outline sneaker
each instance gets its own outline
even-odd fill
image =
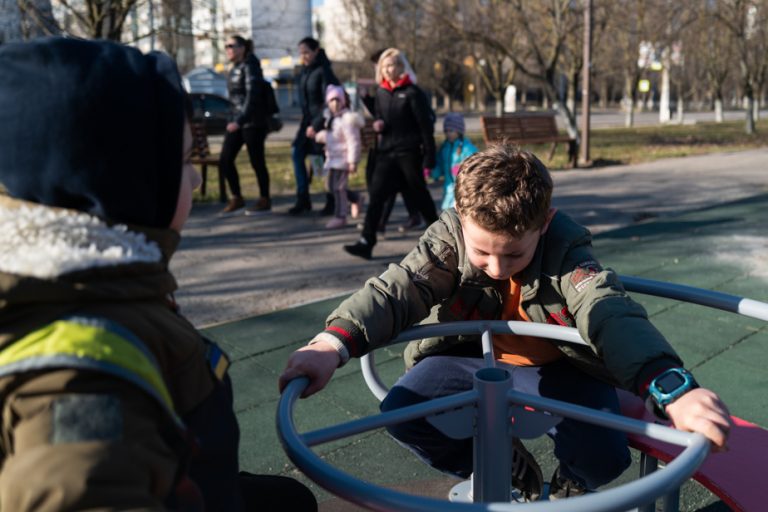
[[[356,256],[360,257],[367,260],[370,260],[372,256],[372,246],[365,241],[364,239],[360,239],[358,242],[352,245],[344,245],[344,250],[350,254]]]
[[[220,211],[219,215],[223,217],[233,216],[241,212],[245,207],[245,202],[241,196],[233,196],[229,201],[225,208]]]
[[[543,487],[543,478],[541,470],[535,458],[525,447],[519,439],[513,438],[512,466],[512,486],[519,490],[526,501],[535,501],[539,499],[541,495]]]
[[[347,222],[345,217],[334,217],[326,223],[325,228],[328,229],[337,229],[342,228],[346,226]]]
[[[270,212],[271,210],[271,200],[268,198],[262,197],[258,199],[255,205],[245,208],[245,215],[251,216]]]
[[[410,230],[420,230],[425,229],[426,225],[420,215],[414,215],[409,217],[408,221],[402,225],[397,228],[400,233],[404,233]]]
[[[556,500],[579,496],[592,492],[582,485],[560,474],[560,467],[558,466],[553,475],[550,483],[549,496],[549,500]]]
[[[357,219],[362,211],[364,203],[364,196],[360,193],[357,202],[350,202],[350,214],[353,219]]]

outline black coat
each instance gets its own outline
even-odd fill
[[[435,165],[436,155],[434,135],[434,119],[425,94],[414,83],[395,88],[392,92],[380,85],[376,92],[375,106],[376,118],[384,121],[384,127],[378,146],[378,152],[389,152],[397,154],[410,153],[419,151],[423,153],[423,167],[432,169]]]
[[[321,48],[319,53],[309,65],[302,67],[298,80],[298,87],[299,101],[302,112],[302,118],[298,132],[294,141],[294,145],[306,145],[315,146],[312,141],[306,139],[305,131],[308,126],[312,126],[317,131],[322,130],[324,125],[325,92],[328,84],[339,85],[339,81],[331,67],[331,63]],[[308,151],[312,152],[311,148],[307,147]]]
[[[227,83],[230,100],[235,108],[235,115],[234,120],[242,127],[256,127],[265,128],[267,124],[267,119],[265,97],[266,90],[262,72],[258,58],[254,54],[250,53],[243,62],[237,64],[230,70]]]

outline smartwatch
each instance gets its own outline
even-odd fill
[[[672,368],[663,372],[654,378],[651,382],[648,389],[649,395],[648,399],[653,413],[665,419],[669,419],[665,411],[665,407],[676,400],[685,393],[691,390],[700,387],[690,372],[682,368]]]

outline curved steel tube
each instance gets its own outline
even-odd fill
[[[331,492],[372,510],[432,511],[498,511],[519,510],[519,504],[493,503],[456,503],[400,493],[356,479],[325,463],[307,447],[415,417],[427,415],[476,400],[478,396],[473,392],[463,393],[453,399],[438,403],[432,401],[382,415],[347,423],[301,435],[296,431],[292,416],[293,405],[309,382],[305,377],[290,382],[280,400],[277,419],[278,433],[284,448],[290,459],[312,479]],[[591,495],[551,503],[535,502],[524,505],[532,512],[574,512],[579,511],[610,512],[630,509],[644,505],[676,489],[689,478],[706,457],[709,449],[709,442],[702,436],[547,399],[510,391],[508,396],[511,402],[528,405],[557,414],[688,447],[662,471],[658,471],[632,483]],[[768,304],[728,294],[630,276],[620,276],[627,291],[640,293],[689,302],[768,321]],[[473,332],[481,334],[486,342],[491,332],[547,337],[579,344],[585,344],[575,329],[557,326],[524,322],[488,321],[471,321],[417,326],[402,333],[391,342],[396,343],[427,337]],[[373,352],[361,359],[361,368],[368,387],[380,401],[389,390],[381,381],[375,369]]]
[[[683,285],[630,276],[618,276],[627,291],[673,299],[719,309],[762,320],[768,321],[768,304],[739,296]]]
[[[641,432],[660,440],[686,447],[684,451],[662,471],[658,471],[637,481],[606,491],[576,498],[554,502],[535,502],[525,504],[526,510],[533,512],[575,512],[579,511],[604,512],[615,512],[631,509],[648,503],[678,487],[690,477],[707,456],[709,449],[709,442],[702,435],[681,432],[670,428],[603,413],[551,400],[538,398],[535,402],[537,407],[587,419],[592,423],[608,425],[632,432]],[[359,480],[322,461],[303,441],[314,433],[302,435],[297,432],[292,416],[294,404],[308,384],[308,380],[303,377],[290,382],[283,393],[278,406],[277,427],[281,442],[290,459],[309,477],[323,487],[337,495],[372,510],[387,511],[439,512],[444,511],[520,511],[519,504],[497,503],[458,503],[422,497],[398,492]],[[511,392],[510,397],[514,402],[533,403],[536,397]],[[416,405],[411,408],[423,408],[427,403]],[[345,423],[337,427],[345,430]]]

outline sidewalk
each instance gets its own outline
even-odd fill
[[[219,204],[196,204],[185,229],[179,250],[171,262],[171,268],[180,283],[177,299],[184,313],[197,327],[249,317],[348,292],[357,288],[369,277],[380,274],[390,262],[399,261],[414,245],[420,233],[413,231],[403,234],[397,233],[397,226],[407,219],[400,199],[392,216],[386,239],[378,242],[371,262],[345,254],[342,244],[352,243],[360,236],[353,223],[341,230],[328,231],[323,227],[327,219],[316,214],[294,217],[286,215],[294,197],[278,196],[273,199],[273,214],[254,217],[239,216],[223,219],[218,217]],[[552,174],[555,184],[553,203],[596,233],[629,225],[639,219],[661,218],[668,215],[768,191],[768,148],[749,151],[660,160],[639,165],[557,171]],[[316,210],[322,207],[324,199],[318,194],[312,199]],[[431,189],[434,200],[441,198],[441,189],[435,185]]]
[[[616,229],[604,229],[595,238],[595,251],[603,264],[625,274],[670,281],[741,295],[768,303],[768,232],[764,220],[768,205],[765,171],[768,150],[664,161],[628,168],[555,174],[557,205],[583,221],[596,220],[595,225],[609,227],[637,215],[650,220]],[[241,461],[246,471],[287,474],[303,478],[289,463],[277,440],[274,423],[278,397],[276,379],[290,353],[307,342],[322,326],[325,316],[342,298],[316,294],[318,284],[298,271],[288,278],[307,291],[306,298],[324,298],[315,302],[208,327],[205,332],[223,345],[235,360],[231,372],[235,386],[236,407],[242,430]],[[250,263],[259,263],[261,284],[278,294],[279,282],[273,274],[281,271],[290,247],[301,249],[307,273],[310,266],[321,268],[329,280],[320,286],[339,293],[357,286],[333,286],[335,275],[351,275],[359,283],[405,252],[415,239],[413,233],[381,243],[380,258],[371,262],[356,261],[338,252],[317,259],[310,248],[331,243],[333,247],[354,237],[353,227],[341,234],[318,235],[319,220],[303,219],[297,229],[294,219],[273,214],[269,220],[244,218],[225,225],[208,224],[198,217],[192,221],[195,240],[182,247],[179,257],[215,244],[218,248],[193,281],[187,273],[180,281],[193,286],[185,301],[203,300],[205,282],[230,258],[246,260],[238,270],[222,276],[211,286],[238,294],[248,287],[240,281]],[[768,359],[768,327],[764,323],[727,313],[661,299],[637,296],[658,328],[667,336],[703,385],[719,392],[734,414],[768,428],[768,383],[765,370]],[[428,468],[379,431],[316,447],[316,452],[336,467],[377,484],[441,498],[455,482]],[[365,386],[356,360],[339,370],[325,391],[296,405],[298,430],[305,431],[376,413],[378,403]],[[728,509],[696,483],[687,483],[680,502],[682,511],[715,511]],[[399,346],[377,352],[378,371],[389,384],[403,371]],[[359,510],[311,484],[324,511]],[[548,456],[549,440],[541,439],[529,445],[549,477],[555,462]],[[279,251],[267,265],[264,261],[266,248]],[[634,479],[638,470],[631,468],[622,479]]]

